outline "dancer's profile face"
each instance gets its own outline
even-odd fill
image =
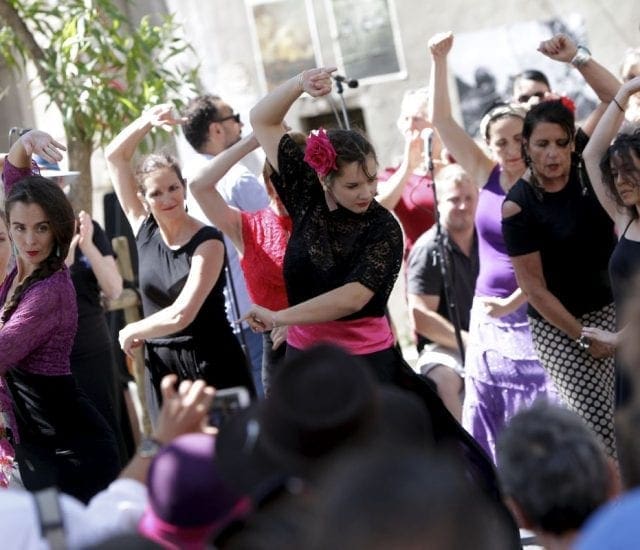
[[[334,177],[328,188],[331,195],[334,200],[343,207],[355,213],[364,213],[369,207],[373,201],[377,193],[377,164],[373,156],[368,156],[366,160],[366,174],[359,162],[354,162],[344,165],[339,174]]]

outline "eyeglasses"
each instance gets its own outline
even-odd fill
[[[530,94],[526,94],[520,95],[516,100],[520,103],[527,103],[530,99],[532,97],[536,97],[540,99],[543,99],[545,95],[545,92],[540,91]]]
[[[232,114],[228,116],[212,121],[213,122],[218,122],[218,123],[233,119],[236,123],[240,124],[241,122],[240,114],[235,113],[237,114]]]

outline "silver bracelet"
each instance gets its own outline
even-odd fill
[[[574,57],[570,60],[570,64],[575,67],[578,68],[582,67],[591,57],[591,52],[584,46],[578,44]]]

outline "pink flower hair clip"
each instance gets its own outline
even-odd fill
[[[319,176],[324,178],[331,172],[338,169],[336,162],[337,154],[325,130],[322,127],[317,130],[311,132],[307,140],[306,145],[304,159],[306,163],[314,169]]]

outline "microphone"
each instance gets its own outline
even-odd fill
[[[433,172],[432,148],[433,146],[433,136],[434,132],[432,128],[426,128],[421,131],[421,136],[423,140],[423,151],[427,161],[428,165],[429,172]]]
[[[332,77],[336,82],[340,83],[344,83],[350,88],[356,88],[360,85],[357,79],[349,79],[343,75],[335,74],[336,75],[332,75]]]

